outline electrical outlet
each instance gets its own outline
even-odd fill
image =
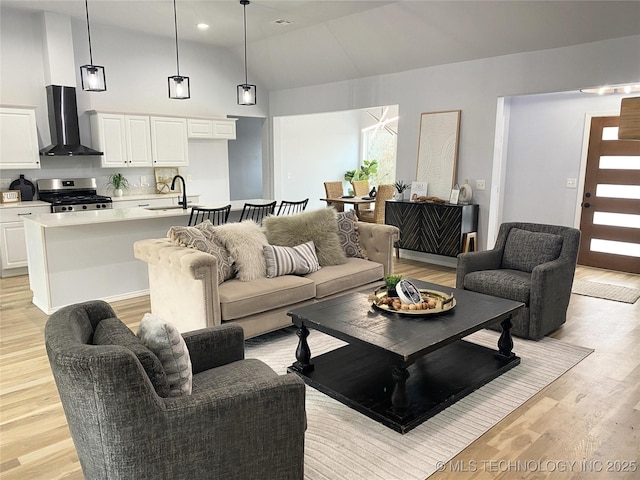
[[[566,184],[566,188],[571,189],[576,189],[577,187],[577,179],[575,178],[567,178]]]
[[[476,180],[476,190],[480,191],[484,191],[486,187],[485,180]]]
[[[142,186],[146,186],[147,184],[147,180],[146,176],[140,176],[140,185]]]
[[[192,182],[192,174],[191,176],[190,174],[186,176],[186,181],[188,182]]]

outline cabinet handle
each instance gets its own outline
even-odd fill
[[[140,204],[137,206],[141,207],[145,207],[151,205],[149,204]]]
[[[33,212],[30,212],[26,213],[19,213],[16,215],[21,216],[31,215],[32,213]]]

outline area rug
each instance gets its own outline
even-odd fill
[[[394,431],[308,386],[306,390],[307,429],[305,439],[305,480],[423,480],[435,472],[439,463],[448,461],[534,395],[590,354],[593,350],[546,338],[538,342],[528,341],[514,338],[514,352],[521,357],[521,364],[456,403],[404,435]],[[260,358],[279,373],[286,373],[286,367],[293,363],[298,339],[294,327],[246,341],[246,358]],[[343,342],[317,331],[311,331],[308,340],[313,357],[342,346]],[[478,344],[495,348],[499,334],[485,329],[466,338]]]
[[[640,289],[601,283],[583,280],[574,280],[572,288],[572,293],[575,294],[599,298],[632,304],[636,302],[640,296]]]

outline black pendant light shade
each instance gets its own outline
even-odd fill
[[[169,98],[174,99],[190,99],[190,84],[189,77],[181,76],[179,70],[179,59],[178,38],[177,23],[176,0],[173,0],[174,14],[175,39],[176,51],[176,57],[177,75],[168,77],[168,84]]]
[[[257,96],[256,85],[248,84],[247,63],[247,51],[246,28],[246,6],[250,4],[250,0],[240,0],[240,3],[243,7],[243,20],[244,42],[244,61],[245,83],[237,86],[237,103],[240,105],[245,105],[247,106],[256,105],[257,101]]]
[[[93,65],[92,52],[89,17],[88,10],[88,0],[85,0],[85,6],[87,26],[90,61],[90,65],[84,65],[80,67],[82,89],[85,91],[90,91],[97,92],[106,91],[106,81],[104,68],[103,66]]]
[[[175,76],[168,77],[169,97],[173,99],[190,99],[190,86],[189,77],[181,76],[177,75]]]
[[[247,105],[249,106],[257,104],[256,85],[246,84],[241,84],[237,86],[237,103],[240,105]]]

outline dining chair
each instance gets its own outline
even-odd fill
[[[276,215],[286,215],[293,214],[301,212],[305,210],[309,200],[308,198],[302,201],[288,201],[282,200],[278,208]]]
[[[357,180],[351,182],[355,197],[363,197],[368,196],[369,192],[370,192],[370,188],[368,180]],[[359,208],[366,209],[371,209],[371,204],[361,204]]]
[[[210,220],[213,225],[219,225],[227,223],[230,212],[231,206],[230,204],[224,207],[214,208],[208,208],[192,207],[188,225],[191,226],[201,223],[206,220]]]
[[[339,198],[343,196],[343,186],[341,180],[336,182],[324,182],[324,185],[326,194],[326,198]],[[335,203],[327,202],[327,206],[333,207],[339,212],[344,212],[344,204],[340,203],[341,204]]]
[[[267,204],[257,204],[245,203],[241,214],[240,221],[246,220],[248,219],[253,220],[257,223],[261,224],[263,218],[269,215],[274,213],[276,204],[278,202],[274,201]]]
[[[385,223],[385,215],[386,201],[392,199],[395,191],[395,186],[392,184],[385,184],[377,186],[377,193],[375,200],[374,209],[359,209],[359,220],[365,222],[383,224]]]

